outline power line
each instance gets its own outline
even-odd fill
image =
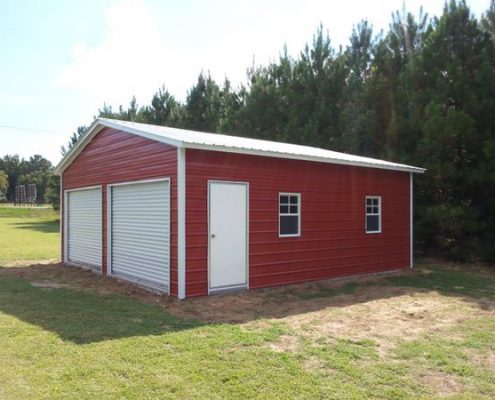
[[[49,133],[62,133],[67,134],[67,132],[63,132],[59,131],[44,129],[32,128],[15,126],[7,125],[0,125],[0,130],[1,128],[6,129],[11,129],[29,131],[33,131]]]

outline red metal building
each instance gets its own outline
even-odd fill
[[[412,178],[414,173],[424,173],[422,168],[303,146],[104,119],[98,119],[55,169],[61,177],[62,259],[65,263],[85,266],[101,273],[132,281],[144,286],[182,298],[205,295],[218,291],[256,288],[357,274],[365,274],[413,267],[412,250]]]

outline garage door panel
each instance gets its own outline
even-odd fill
[[[156,281],[156,275],[161,271],[158,269],[147,269],[139,274],[139,276],[135,274],[135,269],[132,267],[121,267],[118,271],[118,275],[125,274],[129,276],[133,276],[136,280],[140,280],[146,283],[146,282],[151,283]],[[129,265],[129,260],[122,259],[118,261],[121,262],[127,261],[125,265]],[[159,287],[157,284],[157,288]]]
[[[130,263],[134,263],[138,260],[142,262],[146,262],[146,269],[150,269],[155,268],[161,270],[165,267],[159,263],[155,263],[157,259],[162,258],[162,259],[168,256],[168,251],[157,251],[153,248],[151,253],[149,246],[147,249],[140,247],[136,249],[136,246],[128,245],[124,255],[122,251],[113,254],[114,270],[116,265],[118,269],[126,266],[119,264],[119,260],[127,259]]]
[[[100,188],[67,191],[67,257],[68,261],[74,263],[90,267],[97,270],[101,271],[102,259],[102,197]]]
[[[169,283],[169,263],[170,255],[169,251],[170,233],[170,186],[168,180],[154,182],[147,182],[112,186],[111,191],[111,252],[112,274],[143,283],[163,291],[168,291]]]
[[[148,274],[144,274],[138,277],[137,278],[133,270],[122,270],[117,273],[119,274],[114,274],[116,277],[130,281],[135,282],[143,286],[154,289],[161,292],[168,292],[168,290],[161,286],[151,283],[155,277],[155,275],[150,273]]]
[[[159,240],[168,240],[168,236],[162,235],[153,235],[137,237],[133,237],[129,235],[115,235],[115,240],[120,241],[124,244],[131,245],[129,246],[138,245],[144,248],[155,249],[156,251],[156,247],[152,242],[150,245],[150,238],[152,241]]]
[[[125,228],[134,225],[137,223],[140,225],[135,226],[137,232],[139,229],[141,232],[152,233],[149,228],[156,228],[156,233],[159,234],[164,223],[168,223],[169,222],[168,218],[160,218],[160,214],[155,214],[154,217],[141,217],[138,213],[133,219],[129,219],[125,222],[114,222],[116,227],[120,227]],[[146,222],[146,226],[142,226],[142,222]],[[156,213],[152,210],[149,210],[149,213]]]
[[[132,242],[128,241],[123,241],[119,243],[127,247],[125,254],[131,256],[138,257],[144,260],[152,261],[162,256],[167,256],[169,253],[167,249],[157,249],[156,247],[148,246],[144,246],[139,243]],[[122,255],[122,252],[117,252],[113,260],[115,260]]]

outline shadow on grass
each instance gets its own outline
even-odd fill
[[[481,300],[480,305],[485,307],[486,303],[482,300],[495,300],[495,274],[491,277],[481,275],[468,269],[464,270],[446,269],[432,267],[432,269],[422,270],[395,276],[384,276],[379,280],[366,282],[352,281],[345,283],[337,288],[330,288],[323,285],[315,291],[304,293],[300,293],[300,297],[306,300],[327,297],[331,297],[342,294],[353,294],[371,287],[390,287],[403,288],[414,291],[414,289],[423,290],[433,290],[443,295],[450,296],[461,297],[468,301],[477,303]]]
[[[23,222],[17,222],[8,224],[16,229],[27,230],[35,231],[43,233],[58,233],[60,230],[59,219],[54,219],[52,220]]]
[[[125,337],[155,335],[198,327],[207,322],[194,322],[192,318],[199,318],[210,323],[243,323],[262,318],[279,318],[321,310],[330,307],[342,307],[431,290],[472,303],[483,309],[493,308],[495,299],[495,276],[493,272],[481,273],[467,269],[458,269],[430,267],[394,276],[384,276],[370,280],[357,278],[340,283],[329,280],[275,288],[255,290],[241,293],[190,299],[180,303],[169,301],[166,312],[162,306],[150,304],[160,300],[156,295],[130,290],[133,286],[110,278],[102,278],[83,270],[58,264],[12,268],[0,268],[0,311],[58,334],[62,339],[82,344]],[[73,287],[99,290],[103,289],[107,292],[128,294],[109,294],[69,289],[45,289],[32,286],[27,279],[36,281],[48,279],[53,282],[69,283]]]
[[[158,306],[143,303],[121,295],[104,295],[82,291],[66,289],[50,289],[34,287],[25,279],[11,276],[0,275],[0,311],[57,334],[63,339],[78,344],[84,344],[127,337],[155,335],[188,329],[198,326],[198,322],[192,322],[174,318]]]
[[[388,277],[386,281],[392,285],[425,290],[433,290],[438,292],[443,295],[450,296],[461,297],[465,300],[478,303],[482,309],[488,305],[482,300],[495,300],[495,275],[481,274],[477,271],[467,267],[464,269],[445,269],[432,267],[424,273],[408,274],[410,275]]]

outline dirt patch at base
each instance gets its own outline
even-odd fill
[[[70,288],[70,286],[69,285],[57,282],[45,281],[41,281],[43,282],[30,282],[33,287],[35,287],[45,289],[55,289],[66,288]]]
[[[495,353],[481,353],[473,349],[471,349],[466,351],[469,358],[474,364],[482,368],[495,371]]]
[[[308,371],[313,372],[324,373],[328,374],[331,369],[327,366],[324,363],[320,358],[312,356],[309,356],[303,363],[303,367]]]
[[[289,351],[296,352],[299,348],[299,338],[296,336],[286,335],[282,335],[277,341],[269,343],[268,347],[277,352],[284,352]]]
[[[299,335],[314,340],[331,337],[336,338],[348,338],[356,340],[365,339],[373,339],[378,345],[378,352],[382,354],[388,353],[398,340],[412,340],[427,332],[437,332],[466,320],[484,315],[495,315],[493,312],[482,310],[474,304],[455,298],[443,296],[435,292],[409,292],[403,289],[391,289],[394,295],[380,298],[385,288],[380,287],[368,288],[366,294],[354,296],[337,296],[332,303],[318,310],[285,317],[281,320]],[[354,299],[355,303],[349,302],[350,298]]]
[[[423,384],[430,387],[434,390],[435,394],[441,397],[445,397],[457,394],[463,391],[464,386],[455,375],[451,375],[440,371],[429,371],[428,374],[423,375],[419,377],[419,381]]]
[[[149,303],[171,303],[177,300],[167,296],[151,292],[141,288],[131,283],[104,276],[87,269],[72,266],[68,266],[62,263],[47,263],[41,262],[33,265],[24,265],[24,263],[14,264],[7,268],[0,269],[0,274],[19,277],[26,279],[32,284],[41,287],[46,286],[77,290],[87,290],[96,292],[104,295],[119,294],[127,296]]]
[[[47,259],[45,260],[34,261],[32,260],[10,261],[3,262],[2,261],[1,266],[9,268],[13,268],[30,267],[44,265],[59,265],[59,264],[56,259]]]

